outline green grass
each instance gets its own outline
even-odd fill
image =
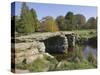
[[[35,61],[30,64],[29,65],[28,69],[30,70],[28,71],[35,72],[39,72],[48,70],[49,64],[48,66],[49,62],[47,60],[39,58],[38,57]]]
[[[95,55],[94,55],[92,51],[91,51],[88,56],[87,58],[90,63],[94,65],[93,66],[97,67],[97,59]]]
[[[89,59],[83,58],[81,60],[80,56],[81,57],[79,54],[78,56],[76,52],[76,56],[75,54],[70,60],[65,59],[67,60],[63,60],[59,62],[55,59],[47,58],[49,59],[44,59],[38,58],[30,64],[25,64],[21,63],[16,65],[16,68],[24,70],[29,70],[31,72],[40,72],[53,71],[64,70],[68,70],[83,69],[88,69],[97,68],[97,63],[93,63],[97,61],[97,60],[93,59],[96,58],[94,56],[90,54],[88,58]]]
[[[55,58],[51,58],[45,55],[44,58],[38,58],[31,63],[27,64],[26,63],[22,63],[16,64],[16,69],[29,70],[31,72],[39,72],[50,71],[54,71],[56,66],[58,63],[58,62]]]
[[[29,64],[23,63],[16,64],[16,67],[17,69],[28,70],[31,72],[36,72],[47,71],[49,66],[48,63],[49,65],[49,61],[45,60],[46,59],[37,58],[36,60]]]
[[[74,32],[81,37],[86,38],[90,38],[96,36],[97,36],[97,31],[93,29],[89,29],[87,30],[76,30],[72,32]]]
[[[26,65],[28,64],[23,63],[19,63],[15,65],[15,68],[19,69],[26,70],[28,66]]]
[[[79,63],[71,62],[66,61],[62,61],[59,67],[56,68],[56,70],[69,70],[82,69],[87,69],[96,68],[94,66],[87,61],[83,61]]]

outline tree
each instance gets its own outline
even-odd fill
[[[85,16],[80,14],[76,14],[75,16],[74,14],[74,24],[77,30],[78,29],[83,29],[85,26],[86,20]]]
[[[73,16],[74,16],[73,12],[71,12],[69,11],[65,16],[66,21],[67,20],[70,20],[70,23],[73,23]]]
[[[36,25],[37,27],[37,22],[36,13],[33,12],[33,8],[32,10],[28,10],[30,9],[27,7],[25,2],[23,2],[22,5],[21,14],[19,22],[18,20],[16,26],[16,30],[21,33],[30,33],[35,32],[35,28],[37,31]]]
[[[55,21],[51,16],[46,16],[48,17],[43,18],[41,22],[41,25],[42,31],[53,32],[58,31],[59,30],[57,25]]]
[[[96,27],[95,27],[97,30],[98,18],[99,17],[96,17]]]
[[[22,23],[21,24],[21,20],[20,17],[17,16],[16,15],[14,20],[15,22],[15,31],[18,32],[23,32],[24,27]]]
[[[56,18],[56,22],[59,28],[59,30],[64,30],[64,16],[59,16]]]
[[[38,31],[39,25],[39,20],[38,22],[36,11],[32,8],[30,11],[31,14],[34,20],[34,23],[35,31]]]
[[[64,27],[65,25],[65,30],[73,30],[75,28],[74,21],[73,23],[74,16],[73,12],[68,12],[65,16]]]
[[[96,29],[97,27],[97,22],[95,18],[94,17],[90,17],[87,21],[86,26],[88,27],[86,28],[92,29]]]

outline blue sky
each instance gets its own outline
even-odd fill
[[[74,13],[75,14],[83,14],[86,18],[87,19],[90,17],[96,17],[97,15],[97,7],[91,6],[83,6],[73,5],[69,5],[55,4],[51,4],[37,3],[29,3],[28,1],[27,6],[30,8],[28,9],[34,8],[35,9],[39,20],[40,20],[44,17],[47,16],[51,16],[55,18],[60,15],[66,16],[65,15],[66,13],[70,11]],[[16,2],[15,5],[15,15],[20,16],[21,12],[22,3],[20,2]],[[14,14],[12,10],[12,16]]]

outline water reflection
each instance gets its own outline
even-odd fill
[[[90,52],[94,53],[92,54],[96,56],[97,59],[97,48],[93,48],[93,47],[87,45],[87,47],[86,45],[83,49],[83,53],[86,58],[89,54]]]
[[[76,45],[74,48],[73,46],[68,48],[68,50],[67,54],[65,53],[54,53],[50,54],[52,55],[59,61],[68,59],[66,60],[69,60],[70,58],[77,57],[78,55],[79,59],[81,57],[85,57],[87,60],[90,54],[91,56],[91,52],[93,56],[97,58],[97,48],[92,47],[88,45]]]

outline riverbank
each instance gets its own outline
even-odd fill
[[[86,69],[97,68],[97,60],[96,58],[90,50],[90,52],[86,59],[83,55],[83,48],[78,46],[85,45],[81,43],[83,42],[87,43],[87,40],[91,39],[92,41],[92,43],[97,40],[97,38],[93,38],[97,36],[97,32],[94,30],[80,30],[78,31],[67,31],[53,32],[35,33],[31,34],[19,35],[14,38],[11,39],[16,41],[15,42],[14,44],[13,42],[12,45],[15,44],[15,49],[12,48],[12,61],[15,60],[15,61],[11,63],[14,64],[16,69],[29,70],[27,71],[34,72],[39,72],[50,71],[67,70],[82,69]],[[14,57],[15,55],[15,59]],[[14,50],[16,51],[13,51]]]

